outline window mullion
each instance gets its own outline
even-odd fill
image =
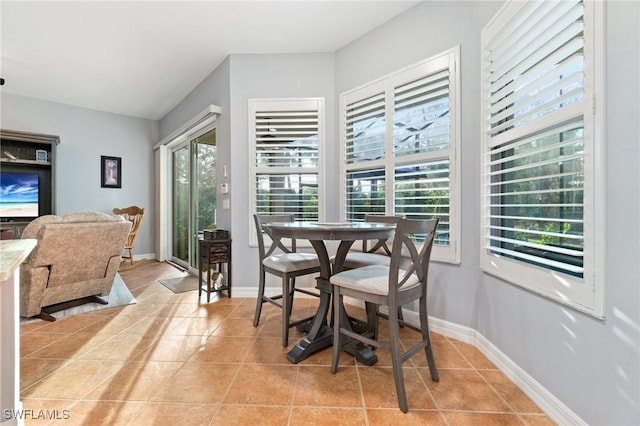
[[[386,178],[385,183],[385,211],[386,215],[394,215],[394,175],[393,171],[394,153],[394,113],[395,97],[393,83],[390,79],[387,79],[387,83],[385,89],[385,93],[387,101],[385,107],[386,124],[387,123],[385,135],[385,150],[387,154],[385,157],[385,174]]]

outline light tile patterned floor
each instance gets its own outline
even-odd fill
[[[175,294],[157,282],[158,278],[182,275],[179,271],[164,263],[146,261],[136,268],[120,273],[137,300],[137,304],[63,318],[53,323],[39,321],[23,324],[21,330],[21,397],[28,412],[26,425],[228,425],[232,424],[289,425],[475,425],[549,425],[554,423],[535,404],[473,346],[433,333],[432,338],[441,382],[432,383],[423,353],[418,354],[405,364],[404,372],[410,411],[405,415],[398,410],[388,352],[377,350],[379,361],[373,368],[357,364],[351,356],[343,355],[337,375],[330,374],[331,350],[323,350],[294,366],[284,358],[287,350],[280,345],[279,309],[265,305],[260,327],[251,326],[255,299],[223,297],[208,304],[199,304],[196,292]],[[316,299],[297,299],[294,316],[313,313]],[[416,336],[405,328],[401,337],[407,342]],[[292,329],[291,346],[303,335]]]

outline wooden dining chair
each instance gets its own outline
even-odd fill
[[[336,374],[343,343],[350,344],[345,337],[390,351],[398,403],[401,411],[408,412],[408,405],[401,365],[423,348],[425,352],[432,381],[439,381],[429,334],[427,304],[427,277],[434,236],[439,220],[421,220],[401,219],[397,225],[392,247],[389,265],[373,265],[344,271],[332,276],[330,281],[333,286],[334,315],[333,320],[334,324],[333,345],[331,372]],[[354,332],[348,326],[348,320],[344,311],[336,308],[342,304],[345,295],[376,306],[387,305],[389,310],[389,340],[385,341]],[[421,340],[403,353],[399,335],[399,326],[402,321],[397,318],[400,306],[418,299],[420,327],[404,322],[407,328],[417,331],[421,334]],[[409,264],[402,267],[403,255],[409,259]],[[378,317],[374,315],[368,321],[378,321]],[[377,329],[377,325],[368,325]],[[417,238],[419,245],[414,242]]]
[[[131,227],[124,249],[129,253],[121,255],[124,261],[128,260],[130,264],[128,268],[132,268],[134,264],[133,250],[135,243],[144,215],[144,209],[137,206],[130,206],[125,208],[114,208],[112,212],[123,217],[127,220],[131,222]]]
[[[285,348],[288,344],[289,329],[313,318],[313,316],[291,321],[294,293],[299,292],[319,297],[318,293],[302,288],[295,288],[295,277],[317,273],[320,271],[320,264],[316,254],[296,252],[296,240],[292,239],[290,248],[286,246],[280,238],[274,237],[264,225],[270,222],[294,222],[294,215],[260,215],[254,214],[254,220],[257,234],[259,250],[259,283],[257,300],[253,323],[254,327],[258,327],[263,304],[270,303],[282,309],[282,343]],[[265,295],[265,284],[266,272],[279,277],[282,281],[282,289],[279,295],[272,296]],[[264,233],[268,236],[271,242],[269,249],[265,244]]]

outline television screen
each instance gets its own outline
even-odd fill
[[[38,217],[39,209],[39,182],[37,173],[28,173],[0,172],[0,217],[6,218],[15,217],[25,218],[34,217]]]

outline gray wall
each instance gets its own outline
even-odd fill
[[[233,240],[233,283],[236,296],[254,296],[257,283],[257,248],[249,246],[249,231],[254,226],[249,212],[250,164],[248,156],[248,103],[250,98],[324,97],[327,119],[327,129],[334,129],[333,118],[335,114],[333,78],[333,54],[295,54],[291,55],[232,55],[218,68],[175,109],[162,119],[160,124],[163,135],[169,134],[210,103],[222,106],[222,113],[218,121],[219,165],[228,164],[231,210],[223,211],[220,199],[217,206],[220,228],[230,229]],[[338,142],[329,136],[327,143],[332,146],[327,148],[330,158],[336,158],[338,153],[333,147]],[[331,199],[332,210],[336,210],[337,199]],[[230,150],[230,157],[223,159],[224,150]],[[217,181],[222,182],[220,166]],[[222,132],[220,127],[225,127],[232,131]],[[223,83],[216,86],[213,81]],[[277,285],[274,280],[270,284]]]
[[[65,214],[77,211],[96,211],[111,213],[113,208],[135,205],[145,208],[145,215],[134,249],[134,255],[152,255],[154,251],[154,196],[153,175],[154,171],[152,145],[158,141],[158,122],[70,106],[2,93],[0,124],[3,129],[58,135],[61,141],[57,148],[55,186],[56,214]],[[100,155],[122,157],[122,189],[101,188],[100,183]]]
[[[233,212],[232,233],[234,241],[233,253],[236,265],[243,265],[234,269],[234,284],[256,288],[258,276],[257,271],[258,257],[257,248],[249,246],[249,232],[254,226],[250,212],[249,188],[253,185],[250,177],[248,114],[249,98],[274,98],[319,97],[325,98],[325,112],[328,118],[334,116],[333,75],[333,54],[299,54],[297,55],[231,55],[231,90],[232,98],[231,109],[232,141],[232,208]],[[333,120],[327,119],[326,129],[334,128]],[[313,285],[312,280],[301,279],[302,285]],[[327,144],[336,143],[328,137]],[[275,285],[279,286],[279,281],[271,280]]]
[[[230,110],[230,62],[228,57],[206,78],[177,106],[159,122],[161,138],[162,140],[211,104],[221,107],[222,113],[216,120],[217,162],[216,179],[217,183],[232,182],[229,178],[223,178],[223,165],[228,165],[228,173],[232,173],[233,169],[231,162],[231,128],[230,121],[231,117]],[[218,193],[216,211],[217,227],[221,229],[230,229],[232,209],[223,211],[222,204],[225,197]]]

